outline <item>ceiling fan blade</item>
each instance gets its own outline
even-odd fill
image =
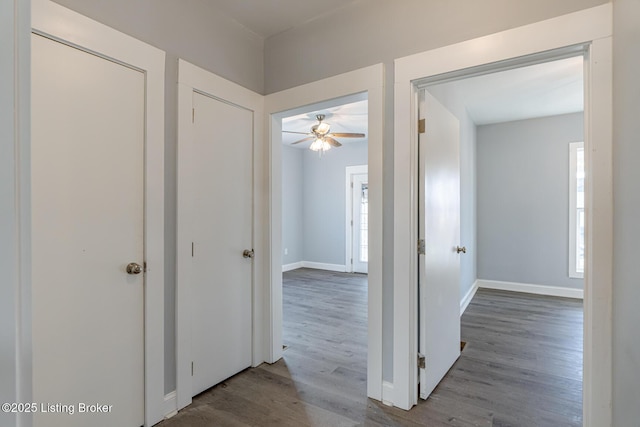
[[[328,136],[334,137],[351,138],[364,138],[366,134],[362,133],[332,133]]]
[[[302,139],[291,143],[291,145],[297,144],[303,142],[315,139],[315,137],[307,137]]]
[[[324,140],[332,146],[334,147],[338,147],[342,146],[342,144],[333,138],[328,136],[325,136]]]
[[[282,132],[285,133],[298,134],[307,135],[310,133],[308,132],[303,132],[291,131],[287,131],[283,130]]]

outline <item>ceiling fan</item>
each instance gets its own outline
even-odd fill
[[[330,133],[330,124],[323,122],[325,115],[323,114],[317,114],[316,117],[318,123],[312,126],[309,133],[289,131],[282,131],[286,133],[309,135],[306,137],[290,144],[292,145],[297,144],[307,141],[314,140],[314,141],[309,148],[314,151],[325,151],[333,147],[339,147],[343,145],[335,139],[336,137],[341,138],[365,138],[365,133]]]

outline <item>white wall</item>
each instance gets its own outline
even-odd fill
[[[283,265],[294,264],[304,260],[303,201],[304,180],[303,167],[303,158],[304,150],[299,149],[289,146],[283,145],[282,150],[282,200],[283,204],[282,209],[282,231]]]
[[[283,265],[302,261],[340,266],[345,266],[345,235],[346,231],[345,206],[345,176],[346,166],[367,165],[367,140],[347,143],[338,149],[332,149],[319,156],[318,152],[284,146],[282,162],[283,172],[283,249],[300,243],[301,247],[300,256],[294,255],[289,247],[289,256],[283,255]],[[288,178],[295,176],[300,173],[297,185],[286,182]],[[295,193],[300,192],[300,197]]]
[[[481,126],[477,127],[477,181],[478,279],[583,289],[583,279],[568,278],[569,234],[569,143],[583,141],[583,113],[564,115]]]
[[[454,84],[441,84],[428,87],[429,92],[437,99],[452,113],[457,117],[460,123],[460,209],[461,213],[460,234],[460,246],[466,246],[467,252],[461,256],[460,293],[461,298],[465,297],[477,279],[476,215],[476,126],[466,110],[462,95]]]
[[[177,59],[181,58],[259,93],[263,92],[263,39],[246,29],[236,22],[220,14],[212,3],[205,0],[112,0],[108,1],[64,0],[53,0],[60,4],[161,49],[166,52],[165,119],[165,326],[165,393],[175,390],[176,379],[175,356],[175,291],[176,227],[176,168],[177,134],[177,78],[178,70]]]
[[[638,244],[640,240],[640,169],[637,164],[640,159],[640,79],[640,57],[639,53],[640,39],[640,0],[614,0],[614,22],[613,103],[614,155],[613,159],[614,181],[614,255],[613,327],[613,426],[637,426],[640,419],[640,341],[638,337],[640,289],[638,266]]]

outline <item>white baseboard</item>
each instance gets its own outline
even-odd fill
[[[165,419],[169,419],[177,414],[177,400],[176,395],[177,397],[176,391],[166,394],[164,398],[164,409]]]
[[[476,280],[466,294],[462,299],[460,303],[460,316],[462,316],[468,306],[475,295],[478,289],[478,280]]]
[[[291,264],[283,265],[282,270],[284,272],[289,271],[300,268],[308,268],[324,270],[328,271],[341,272],[346,272],[346,265],[330,264],[305,261],[295,263]]]
[[[477,282],[479,288],[483,288],[492,289],[535,294],[542,295],[562,297],[579,299],[583,299],[584,295],[584,291],[580,289],[542,285],[518,283],[514,282],[510,282],[487,280],[479,280]]]
[[[282,267],[282,272],[285,272],[301,268],[303,267],[303,262],[302,261],[298,262],[284,265]]]
[[[382,403],[388,406],[394,406],[393,402],[394,390],[394,384],[386,381],[383,381],[382,386]]]
[[[311,262],[307,261],[303,261],[303,266],[306,268],[318,269],[323,270],[338,272],[346,272],[346,265],[331,264]]]

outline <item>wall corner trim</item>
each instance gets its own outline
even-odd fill
[[[479,287],[478,280],[476,280],[472,285],[460,302],[460,316],[462,316],[475,295]]]
[[[304,261],[300,261],[298,262],[282,265],[282,273],[297,269],[302,268],[303,268]]]
[[[177,404],[177,394],[175,390],[165,395],[164,400],[164,419],[168,419],[174,416],[178,413]]]
[[[382,386],[382,402],[384,405],[393,407],[394,406],[393,402],[394,388],[393,383],[387,381],[383,381]]]

